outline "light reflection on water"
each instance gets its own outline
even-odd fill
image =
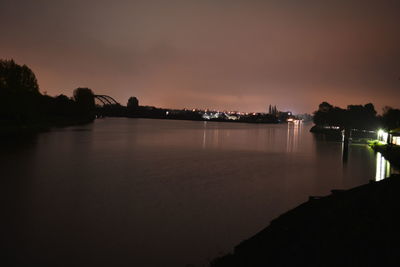
[[[287,136],[286,151],[289,153],[294,152],[298,152],[299,146],[299,140],[301,137],[303,123],[301,122],[297,122],[295,123],[288,123],[287,126]]]
[[[379,152],[377,152],[376,157],[376,169],[375,180],[378,181],[391,176],[391,174],[396,173],[397,173],[397,170],[393,168],[388,160]]]
[[[2,203],[14,203],[13,209],[5,213],[14,223],[20,243],[15,245],[19,250],[21,261],[44,263],[40,266],[139,266],[143,267],[180,266],[190,263],[202,266],[215,256],[229,252],[235,245],[266,227],[272,219],[307,200],[310,195],[328,195],[331,189],[345,189],[364,184],[375,177],[379,180],[388,175],[388,165],[381,155],[377,155],[365,145],[350,145],[347,165],[343,167],[341,142],[320,140],[309,132],[310,124],[280,124],[274,125],[133,119],[99,119],[93,124],[61,129],[41,134],[33,144],[6,153],[0,149],[0,160],[2,164],[2,176],[9,179],[1,179],[0,195],[11,196]],[[9,229],[1,224],[0,229]],[[16,239],[9,233],[9,239]]]

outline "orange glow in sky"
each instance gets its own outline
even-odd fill
[[[279,110],[291,110],[296,113],[313,112],[322,100],[343,107],[349,104],[359,104],[374,103],[378,111],[385,105],[399,108],[400,90],[400,2],[387,0],[379,1],[317,1],[313,0],[263,1],[175,1],[85,1],[20,1],[2,0],[0,4],[0,24],[2,29],[0,44],[0,58],[15,59],[17,63],[29,65],[36,74],[42,91],[52,95],[63,94],[70,95],[76,87],[89,87],[99,94],[108,94],[124,105],[130,96],[136,96],[142,105],[150,105],[169,108],[208,108],[224,110],[257,111],[266,111],[269,104],[277,105]]]

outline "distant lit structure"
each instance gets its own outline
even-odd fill
[[[198,119],[208,121],[229,121],[259,123],[283,123],[288,122],[299,123],[303,121],[301,118],[293,114],[293,112],[289,111],[282,112],[277,110],[276,106],[270,106],[270,113],[252,112],[229,111],[213,110],[208,108],[204,109],[190,108],[191,109],[185,108],[182,110],[175,110],[169,109],[165,111],[164,116],[168,118],[173,118],[181,116],[194,116]]]
[[[381,129],[380,128],[377,132],[377,138],[380,142],[384,143],[387,143],[388,139],[388,134],[389,136],[388,132],[385,131]]]
[[[289,123],[293,123],[298,124],[302,122],[302,119],[298,119],[294,118],[290,117],[292,118],[288,118],[287,121]]]
[[[387,143],[395,145],[400,145],[400,129],[396,129],[389,132],[384,131],[383,129],[379,129],[377,132],[377,140],[384,144],[388,144]]]
[[[399,145],[400,147],[400,136],[393,136],[392,140],[392,144],[397,145]]]
[[[396,128],[398,129],[395,129],[390,132],[391,136],[391,143],[395,145],[399,145],[400,147],[400,128]]]
[[[240,117],[234,114],[225,114],[226,118],[229,120],[238,120]]]

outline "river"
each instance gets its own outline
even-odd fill
[[[8,252],[10,260],[20,266],[139,266],[144,267],[167,266],[204,266],[213,258],[231,251],[235,245],[266,227],[273,218],[307,200],[310,195],[328,195],[331,189],[345,189],[367,183],[371,179],[379,180],[389,175],[391,168],[388,162],[365,145],[351,145],[347,163],[342,162],[342,143],[316,139],[309,131],[311,124],[253,124],[114,118],[96,120],[93,124],[57,129],[39,134],[19,145],[9,145],[0,152],[2,167],[1,190],[5,219],[2,223],[3,245]]]

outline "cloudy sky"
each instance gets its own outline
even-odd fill
[[[37,75],[41,91],[51,95],[63,94],[70,95],[75,87],[89,87],[99,94],[108,94],[124,105],[130,96],[137,96],[141,104],[173,108],[211,108],[225,110],[266,111],[268,104],[276,104],[280,110],[291,110],[295,112],[312,112],[320,102],[325,101],[344,107],[349,104],[374,103],[378,111],[386,105],[400,108],[400,1],[396,0],[325,0],[264,0],[181,0],[110,1],[98,0],[77,1],[37,0],[0,0],[0,58],[15,59],[17,63],[29,65]]]

